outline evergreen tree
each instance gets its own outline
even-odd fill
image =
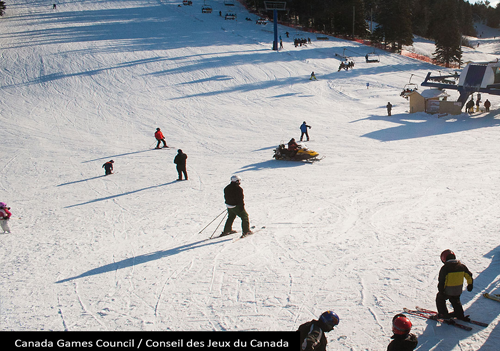
[[[413,45],[413,38],[410,5],[408,0],[384,0],[379,5],[379,11],[377,18],[379,25],[376,31],[378,36],[382,36],[385,37],[385,42],[391,45],[393,50],[401,50],[403,45]]]
[[[5,13],[6,7],[5,2],[0,0],[0,16],[4,16],[2,15]]]
[[[439,12],[439,21],[434,23],[434,37],[436,48],[434,54],[437,61],[445,64],[446,68],[453,62],[461,63],[462,53],[461,45],[462,35],[459,26],[459,21],[457,17],[457,1],[461,0],[444,0],[439,3],[436,8]]]

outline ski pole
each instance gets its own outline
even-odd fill
[[[213,239],[212,238],[219,227],[222,223],[226,217],[227,215],[227,211],[226,213],[222,218],[222,219],[217,226],[212,234],[209,239]]]
[[[219,217],[225,212],[227,211],[225,210],[218,215],[209,223],[201,230],[197,233],[199,234],[201,233],[211,224]]]

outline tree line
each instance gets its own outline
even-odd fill
[[[461,61],[462,45],[467,45],[467,41],[463,41],[463,36],[478,36],[473,23],[480,22],[497,29],[500,24],[500,4],[493,8],[488,1],[471,4],[464,0],[288,0],[286,3],[287,11],[280,11],[278,14],[281,21],[301,26],[305,28],[336,36],[345,36],[368,39],[376,43],[384,43],[390,50],[399,51],[403,45],[413,45],[413,34],[434,40],[436,44],[435,60],[446,64]],[[249,7],[261,12],[265,10],[264,0],[246,0]]]

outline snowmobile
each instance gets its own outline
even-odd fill
[[[319,153],[309,149],[304,145],[299,145],[299,148],[294,157],[292,151],[289,151],[285,144],[280,144],[274,151],[273,157],[277,160],[301,161],[313,162],[321,160],[323,158],[319,158]]]

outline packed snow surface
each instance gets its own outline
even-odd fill
[[[380,63],[365,63],[364,56],[374,49],[342,39],[316,40],[316,35],[280,26],[284,49],[278,52],[272,50],[272,24],[262,25],[238,3],[229,11],[237,13],[237,20],[224,20],[227,10],[222,0],[210,1],[214,12],[202,15],[200,0],[187,7],[175,0],[99,1],[65,1],[52,10],[52,4],[31,0],[12,0],[0,22],[0,141],[0,200],[12,207],[11,234],[0,234],[0,324],[3,331],[65,330],[70,331],[290,331],[330,309],[338,313],[342,321],[328,336],[330,350],[384,350],[390,341],[392,317],[406,307],[422,306],[434,310],[441,251],[450,247],[475,275],[474,291],[461,294],[467,315],[491,325],[469,331],[410,316],[421,350],[498,350],[500,303],[481,297],[482,292],[499,293],[500,157],[500,97],[483,95],[492,102],[492,112],[446,116],[408,113],[408,101],[399,96],[406,83],[421,83],[428,72],[447,74],[454,71],[379,50]],[[221,233],[224,208],[223,190],[234,173],[241,177],[251,224],[263,230],[243,240],[233,241],[238,235],[206,240]],[[325,158],[315,163],[276,161],[271,157],[278,144],[300,136],[299,126],[304,120],[311,126],[309,147]],[[469,39],[480,47],[464,48],[466,61],[495,61],[500,50],[499,31],[480,26],[481,37]],[[180,147],[187,155],[189,181],[178,182],[173,159]],[[155,150],[154,131],[160,126],[171,149]],[[413,51],[431,54],[435,47],[423,38],[416,38]],[[353,70],[337,71],[343,54],[356,62]],[[103,162],[114,159],[115,173],[104,178]],[[294,37],[311,37],[311,45],[294,48]],[[391,118],[386,111],[387,101],[394,105]],[[241,230],[239,218],[232,228]],[[313,70],[318,80],[308,80]]]

